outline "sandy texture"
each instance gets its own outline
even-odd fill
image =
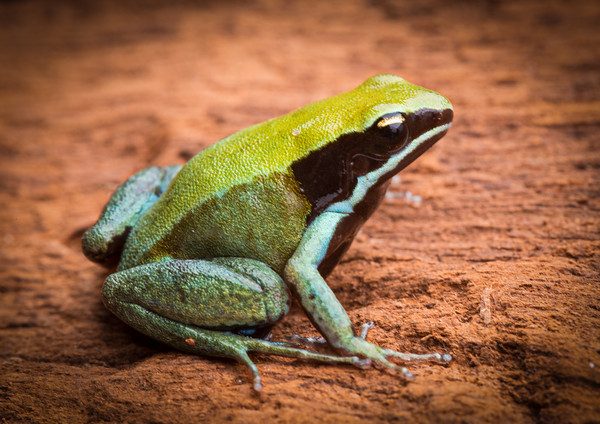
[[[600,151],[599,147],[600,103],[599,3],[458,2],[431,0],[424,2],[296,2],[208,2],[201,6],[180,2],[170,9],[155,1],[142,7],[133,3],[51,6],[51,2],[6,2],[0,5],[0,214],[0,418],[10,422],[187,422],[210,418],[216,422],[290,422],[427,421],[598,422],[600,418]],[[115,185],[145,165],[182,162],[200,149],[232,132],[351,87],[378,72],[393,72],[446,94],[456,106],[455,128],[393,184],[391,196],[365,227],[329,282],[356,324],[373,319],[372,341],[406,351],[448,350],[457,358],[450,366],[412,365],[417,380],[411,383],[380,371],[321,365],[272,357],[256,356],[266,386],[261,396],[253,394],[245,368],[230,361],[189,356],[171,350],[133,332],[104,310],[98,294],[106,272],[83,258],[78,243],[83,230],[93,223]],[[293,333],[317,334],[297,306],[273,334],[280,340]]]

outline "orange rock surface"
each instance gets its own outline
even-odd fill
[[[177,2],[169,8],[164,2],[3,2],[0,6],[0,380],[0,419],[9,422],[295,422],[596,422],[600,420],[600,79],[600,8],[597,2],[400,2],[375,0],[342,2],[261,1]],[[239,129],[350,88],[371,75],[389,71],[447,95],[455,105],[455,125],[446,137],[394,181],[389,198],[363,229],[348,254],[328,280],[355,323],[376,322],[369,338],[382,345],[405,351],[450,351],[456,359],[448,366],[425,364],[410,365],[417,379],[410,383],[380,370],[322,365],[273,357],[255,356],[266,386],[260,396],[253,393],[245,367],[226,360],[191,356],[174,351],[130,330],[103,307],[99,293],[106,271],[87,261],[80,252],[80,235],[94,221],[116,185],[145,165],[181,163],[202,148]],[[273,332],[281,340],[292,334],[317,335],[298,306]]]

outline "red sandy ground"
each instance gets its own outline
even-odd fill
[[[424,2],[279,2],[211,2],[198,6],[182,2],[170,9],[159,3],[65,3],[5,2],[0,7],[0,149],[1,154],[0,285],[0,417],[7,422],[197,422],[203,419],[238,422],[376,422],[414,420],[429,422],[600,422],[600,154],[597,142],[600,119],[599,3],[455,2],[432,0]],[[151,341],[126,327],[102,307],[99,291],[106,272],[83,258],[78,244],[83,230],[92,224],[115,186],[135,171],[148,165],[181,162],[226,134],[350,88],[378,72],[392,72],[448,95],[456,107],[455,128],[430,152],[409,168],[392,188],[395,193],[370,220],[329,282],[356,324],[373,319],[372,341],[405,351],[449,350],[456,359],[451,365],[413,364],[414,383],[384,372],[323,365],[273,357],[255,356],[266,385],[260,397],[253,393],[245,367],[229,361],[185,355]],[[277,340],[294,333],[317,334],[297,306],[273,333]],[[406,190],[423,197],[420,207],[401,198]]]

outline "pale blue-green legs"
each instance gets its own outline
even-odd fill
[[[182,167],[180,165],[164,167],[150,167],[136,173],[118,187],[105,207],[96,224],[84,233],[82,241],[83,252],[90,260],[107,265],[115,264],[120,257],[121,251],[128,233],[149,208],[153,205],[167,188],[172,180]]]
[[[338,356],[322,354],[242,335],[251,333],[252,329],[268,327],[283,317],[288,311],[289,296],[284,281],[265,264],[254,260],[239,258],[217,258],[212,260],[173,260],[143,265],[111,274],[104,283],[102,294],[105,305],[122,320],[142,333],[178,349],[198,354],[231,358],[246,364],[252,372],[255,390],[260,390],[262,386],[257,367],[248,356],[248,352],[255,352],[307,359],[330,363],[343,363],[363,367],[368,366],[371,362],[354,356]]]

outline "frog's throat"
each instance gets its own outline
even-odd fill
[[[445,132],[451,127],[451,122],[434,128],[422,134],[411,142],[407,147],[389,158],[387,162],[381,167],[365,175],[358,177],[356,185],[350,197],[342,201],[331,204],[324,212],[332,212],[342,214],[351,214],[356,206],[365,196],[370,188],[376,184],[387,174],[389,174],[400,166],[404,160],[408,158],[412,153],[417,151],[420,147],[435,137]]]

